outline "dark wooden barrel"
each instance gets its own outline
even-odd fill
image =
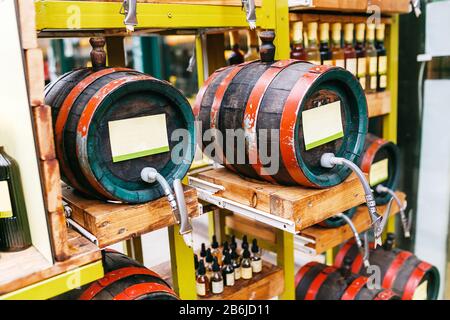
[[[346,224],[346,220],[340,217],[331,217],[319,223],[318,225],[325,228],[334,228],[342,226]],[[356,207],[349,209],[342,213],[351,219],[352,219],[355,214],[357,210],[357,207]]]
[[[400,170],[400,153],[397,145],[389,141],[387,141],[374,135],[369,133],[366,137],[363,154],[362,154],[359,166],[362,170],[370,175],[371,169],[374,164],[381,164],[382,161],[387,161],[388,174],[386,180],[371,185],[374,191],[375,200],[378,205],[386,205],[391,198],[391,195],[384,193],[380,194],[375,191],[377,185],[381,184],[393,190],[396,188],[399,180]]]
[[[195,152],[194,118],[191,107],[183,94],[167,82],[133,70],[124,68],[83,68],[66,73],[47,86],[45,93],[45,103],[52,107],[56,151],[64,181],[79,191],[97,198],[132,203],[141,203],[150,201],[162,196],[163,192],[158,183],[149,184],[141,180],[140,171],[145,167],[153,167],[167,179],[170,184],[177,178],[184,178]],[[165,119],[168,147],[150,149],[140,152],[119,157],[113,157],[111,148],[110,123],[120,120],[137,121],[150,118],[152,116]],[[171,140],[171,134],[177,129],[186,129],[191,141],[184,140],[187,152],[182,155],[182,161],[174,162],[171,158],[171,151],[179,142]],[[129,144],[141,143],[139,138]]]
[[[392,248],[392,235],[389,235],[390,239],[386,240],[384,246],[380,246],[375,250],[371,248],[369,260],[371,264],[379,266],[381,272],[382,286],[385,288],[391,289],[399,294],[403,300],[411,300],[416,293],[415,299],[419,299],[421,296],[427,300],[436,300],[439,292],[440,278],[437,268],[420,259],[410,252],[396,248]],[[351,268],[352,272],[360,274],[364,276],[368,275],[363,265],[361,256],[356,245],[352,240],[344,244],[336,256],[335,262],[335,266],[339,267],[343,265],[343,261],[348,258],[352,261]]]
[[[318,188],[334,186],[340,183],[350,174],[350,170],[341,166],[330,169],[321,168],[320,158],[323,153],[330,152],[357,163],[362,151],[368,123],[367,104],[364,93],[356,78],[349,72],[341,68],[326,66],[319,66],[299,60],[289,60],[273,61],[274,52],[267,43],[274,39],[263,32],[261,38],[265,44],[261,47],[262,59],[220,69],[213,73],[207,80],[197,96],[193,112],[202,124],[202,134],[212,128],[219,130],[224,137],[223,149],[215,148],[215,159],[223,164],[229,169],[243,176],[286,185],[301,185]],[[306,151],[303,133],[302,112],[340,100],[341,116],[344,136]],[[274,174],[267,174],[267,168],[261,162],[259,154],[263,129],[268,130],[268,154],[279,154],[279,170]],[[245,137],[239,139],[227,137],[226,129],[240,129]],[[245,145],[245,162],[239,165],[237,145],[242,144],[243,140]],[[224,158],[230,149],[234,150],[234,157]],[[279,134],[271,137],[270,129],[278,130]],[[203,139],[203,149],[210,143]]]
[[[367,284],[368,278],[351,273],[346,273],[345,270],[323,264],[316,262],[310,262],[303,266],[298,272],[295,278],[296,296],[296,300],[398,300],[400,299],[393,291],[386,289],[368,289]]]

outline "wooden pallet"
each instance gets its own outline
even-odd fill
[[[348,179],[338,186],[326,189],[313,189],[296,186],[285,186],[275,185],[265,182],[244,178],[224,168],[198,173],[195,177],[204,181],[212,183],[223,187],[225,189],[217,192],[215,195],[227,199],[232,200],[246,206],[293,221],[297,231],[299,231],[322,221],[338,213],[359,205],[364,202],[364,191],[356,175],[352,174]]]
[[[63,186],[63,196],[72,209],[72,214],[71,218],[91,233],[97,238],[99,247],[103,248],[109,245],[156,230],[175,224],[175,220],[168,202],[165,197],[148,203],[136,205],[118,204],[114,204],[92,199],[87,199],[81,195],[72,188],[68,186]],[[197,195],[196,190],[187,186],[185,192],[185,196],[188,212],[190,217],[194,217],[199,215]]]
[[[70,258],[64,261],[53,264],[47,261],[37,249],[31,247],[23,251],[11,253],[1,253],[0,275],[0,295],[8,293],[38,282],[42,281],[76,268],[99,260],[101,259],[101,253],[99,248],[75,231],[68,229],[67,244],[69,250]]]
[[[316,254],[322,253],[352,238],[353,234],[349,226],[345,225],[337,228],[323,228],[319,226],[313,226],[306,229],[301,232],[300,235],[306,238],[313,240],[314,244],[307,244],[307,246],[315,250]],[[367,208],[367,207],[361,205],[352,220],[359,233],[369,229],[371,222]],[[399,212],[399,207],[394,201],[391,210],[391,217]],[[378,207],[378,213],[384,215],[386,211],[386,205]],[[396,192],[402,202],[406,200],[406,195],[401,192]]]
[[[249,280],[238,280],[234,287],[225,287],[223,293],[219,295],[212,295],[208,297],[202,298],[199,297],[199,300],[268,300],[281,295],[284,290],[284,274],[283,269],[263,260],[263,268],[261,273],[255,274],[253,278]],[[170,263],[168,262],[150,268],[157,273],[166,281],[170,284],[172,283]]]

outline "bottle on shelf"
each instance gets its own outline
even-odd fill
[[[194,267],[196,272],[198,271],[199,265],[199,259],[197,254],[194,254]]]
[[[366,49],[364,44],[365,34],[365,30],[366,26],[365,23],[358,23],[356,26],[356,43],[355,48],[357,59],[357,77],[363,89],[366,90],[366,86],[367,64],[367,60]]]
[[[232,50],[231,54],[227,60],[227,64],[230,65],[234,65],[239,64],[244,62],[245,60],[244,56],[240,49],[239,42],[239,31],[234,31],[230,32],[230,45]]]
[[[259,55],[259,45],[258,38],[256,30],[249,30],[247,36],[247,40],[248,50],[244,57],[245,61],[248,61],[257,60],[260,58]]]
[[[230,256],[231,258],[231,265],[233,266],[234,272],[235,280],[239,280],[241,277],[241,271],[239,255],[237,254],[236,249],[232,249],[231,252]]]
[[[331,49],[332,61],[333,65],[338,67],[345,68],[345,52],[341,44],[341,35],[342,27],[341,23],[333,23],[332,28],[332,44]]]
[[[205,243],[203,243],[202,242],[201,247],[199,255],[200,253],[200,259],[204,259],[203,260],[206,258],[207,252]]]
[[[201,297],[205,297],[209,295],[210,289],[210,283],[208,278],[206,275],[206,269],[203,260],[200,260],[198,269],[197,273],[196,284],[196,289],[197,295]]]
[[[235,282],[235,274],[233,266],[231,262],[231,258],[230,253],[227,252],[224,256],[224,259],[222,269],[222,273],[224,281],[225,286],[234,286]]]
[[[210,247],[209,249],[208,247],[207,252],[204,262],[205,261],[206,274],[209,279],[211,278],[212,274],[212,264],[214,260],[214,258],[211,252]]]
[[[238,249],[238,246],[235,235],[232,235],[230,241],[230,250],[233,250],[233,248],[236,249],[236,253]]]
[[[230,253],[230,249],[229,245],[227,241],[224,241],[222,245],[222,260],[224,260],[225,256],[225,255]]]
[[[290,55],[291,59],[303,60],[307,60],[306,53],[303,41],[303,22],[301,21],[295,21],[297,22],[293,22],[291,27],[292,33],[292,46],[291,53]]]
[[[213,256],[218,258],[218,261],[222,261],[222,255],[217,238],[214,234],[212,237],[211,248],[211,253]]]
[[[248,249],[249,248],[248,239],[246,235],[244,235],[242,239],[242,241],[241,246],[242,250]]]
[[[305,50],[306,54],[306,59],[307,61],[317,65],[320,65],[321,61],[321,57],[320,52],[317,41],[318,22],[311,22],[309,23],[308,24],[308,43]]]
[[[375,24],[367,24],[366,41],[366,47],[367,65],[366,88],[366,93],[373,93],[377,91],[377,76],[378,72],[377,71],[378,67],[377,54],[377,50],[375,46]]]
[[[376,45],[378,61],[378,65],[377,69],[378,71],[377,78],[377,91],[381,92],[386,90],[387,84],[387,52],[385,46],[385,24],[378,24],[376,27]]]
[[[357,57],[353,42],[354,36],[353,37],[354,29],[354,24],[350,23],[346,23],[344,27],[344,44],[345,68],[354,75],[356,76],[357,74]]]
[[[27,213],[20,175],[20,171],[17,162],[5,152],[4,147],[0,146],[0,251],[21,251],[31,246],[31,237]]]
[[[210,281],[211,283],[211,292],[214,294],[220,294],[223,292],[224,288],[224,283],[219,264],[218,263],[217,257],[214,257],[214,260],[212,266],[212,272],[213,270],[212,276]]]
[[[320,46],[321,64],[324,65],[329,65],[329,66],[333,65],[332,57],[332,53],[329,46],[329,36],[330,32],[329,23],[321,23],[320,26],[320,36],[319,38],[320,42]]]
[[[256,239],[253,239],[252,243],[251,252],[252,252],[251,261],[252,270],[253,274],[260,273],[262,270],[262,262],[261,253]]]
[[[251,256],[249,251],[248,248],[244,249],[241,264],[241,277],[246,280],[250,279],[253,277],[251,261],[250,256],[251,258]]]

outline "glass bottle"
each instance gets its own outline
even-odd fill
[[[230,249],[227,241],[224,241],[222,245],[222,261],[220,262],[223,262],[225,258],[225,255],[230,253]]]
[[[375,46],[375,24],[367,24],[366,41],[366,47],[367,65],[366,88],[366,93],[372,93],[376,92],[377,88],[377,71],[378,67],[377,54],[377,50]]]
[[[213,235],[212,238],[211,249],[211,253],[213,256],[218,258],[218,261],[221,261],[222,259],[222,254],[220,250],[219,244],[215,235]]]
[[[329,23],[321,23],[320,26],[320,46],[321,64],[324,65],[329,65],[329,66],[333,65],[332,60],[332,53],[329,46],[329,34],[330,32]]]
[[[366,49],[364,44],[365,34],[365,29],[366,25],[363,23],[358,23],[356,26],[356,42],[355,49],[357,57],[357,77],[363,89],[366,90],[366,82],[367,66],[367,62]]]
[[[377,91],[385,91],[387,86],[387,53],[384,42],[385,40],[385,24],[378,24],[376,27],[376,45],[378,60]]]
[[[214,258],[211,252],[210,248],[207,249],[207,254],[205,258],[205,262],[206,274],[209,279],[211,278],[212,274],[212,264],[214,260]]]
[[[345,68],[345,52],[341,45],[341,35],[342,27],[341,23],[334,23],[332,26],[332,48],[331,46],[332,59],[333,65],[338,67]]]
[[[252,268],[251,261],[250,257],[251,257],[250,253],[248,249],[245,249],[243,253],[241,264],[241,277],[246,280],[251,279],[253,275],[252,272]]]
[[[241,277],[241,271],[239,255],[237,254],[236,249],[232,249],[231,252],[231,265],[233,266],[234,272],[235,280],[239,280]]]
[[[244,235],[242,240],[241,247],[243,251],[244,251],[244,250],[249,248],[248,239],[246,235]]]
[[[198,255],[196,254],[194,254],[194,266],[196,273],[198,270],[199,266],[199,262]]]
[[[211,292],[214,294],[220,294],[223,292],[224,288],[224,283],[219,264],[216,257],[214,257],[214,260],[212,265],[212,269],[213,273],[210,281],[211,283]]]
[[[207,254],[206,246],[205,243],[202,243],[201,246],[200,253],[200,257],[203,261],[204,260]]]
[[[344,44],[345,68],[354,75],[356,76],[357,74],[357,58],[356,53],[353,42],[354,36],[353,37],[354,28],[354,24],[350,23],[346,23],[344,27]]]
[[[0,251],[21,251],[31,246],[31,237],[28,220],[27,211],[22,186],[19,167],[16,161],[5,152],[4,148],[0,145]]]
[[[196,283],[196,289],[197,295],[201,297],[205,297],[209,295],[210,289],[210,283],[208,278],[206,275],[206,271],[205,267],[204,262],[203,260],[200,260],[197,274]]]
[[[222,269],[222,273],[224,281],[225,286],[234,286],[235,282],[235,278],[234,269],[232,265],[231,260],[230,253],[225,253],[224,258]]]
[[[249,30],[247,36],[247,42],[248,50],[244,57],[245,61],[248,61],[257,60],[260,58],[259,55],[259,46],[258,37],[256,31],[257,30]]]
[[[306,60],[306,53],[303,41],[303,22],[301,21],[295,21],[297,22],[293,22],[291,27],[292,33],[292,48],[291,53],[290,55],[291,59],[304,60]]]
[[[253,239],[252,244],[251,250],[252,252],[251,261],[252,271],[254,274],[259,273],[262,271],[262,262],[261,253],[256,239]]]
[[[305,51],[306,51],[306,60],[314,64],[319,65],[321,61],[320,51],[318,46],[317,39],[317,35],[318,23],[316,22],[311,22],[309,23],[308,24],[308,44]]]

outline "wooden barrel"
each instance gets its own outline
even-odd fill
[[[388,188],[395,190],[399,181],[400,171],[400,152],[397,145],[369,133],[366,137],[363,154],[362,154],[359,166],[365,172],[369,174],[371,185],[374,190],[374,194],[377,205],[386,205],[391,198],[391,195],[384,193],[380,194],[375,191],[377,185],[381,184]]]
[[[399,294],[403,300],[419,299],[430,300],[436,300],[439,292],[440,278],[437,268],[421,260],[410,252],[396,248],[392,248],[392,235],[389,235],[390,239],[386,240],[384,246],[380,246],[375,250],[371,249],[369,260],[372,265],[379,266],[381,273],[382,285],[384,288],[391,289]],[[368,275],[363,265],[361,256],[354,241],[350,241],[344,244],[336,256],[335,263],[336,268],[342,266],[344,259],[348,258],[352,261],[351,268],[352,272],[360,274],[364,276]]]
[[[263,42],[261,49],[262,59],[220,69],[213,73],[207,80],[197,96],[193,112],[202,124],[203,148],[208,147],[209,141],[205,141],[206,130],[211,129],[219,130],[224,138],[223,144],[225,151],[220,148],[215,148],[215,158],[229,169],[243,176],[286,185],[301,185],[318,188],[334,186],[342,182],[350,174],[350,170],[342,166],[326,169],[320,166],[320,158],[323,153],[330,152],[357,163],[362,151],[368,123],[367,104],[364,93],[356,78],[349,72],[341,68],[328,66],[318,66],[307,62],[296,60],[273,61],[274,51],[270,32],[262,32],[260,36]],[[304,141],[302,113],[320,106],[336,106],[339,101],[343,136],[315,147],[306,146]],[[279,154],[279,167],[276,173],[269,174],[260,157],[260,145],[264,130],[268,130],[267,139],[267,155]],[[244,133],[244,145],[245,159],[238,159],[240,141],[226,135],[228,129],[239,130]],[[278,130],[279,134],[272,136],[270,129]]]
[[[66,73],[47,86],[45,93],[45,103],[52,107],[56,149],[64,181],[79,191],[97,198],[132,203],[141,203],[150,201],[163,196],[163,191],[158,183],[149,184],[141,180],[140,171],[145,167],[153,167],[172,184],[174,179],[184,177],[189,167],[195,152],[194,118],[191,107],[183,94],[167,82],[133,70],[124,68],[83,68]],[[180,142],[171,140],[171,134],[177,129],[186,129],[191,141],[184,141],[187,150],[179,161],[173,161],[171,157],[172,149]],[[123,141],[130,134],[138,134],[135,138]]]
[[[367,284],[368,278],[358,275],[350,273],[346,273],[341,269],[316,262],[310,262],[303,266],[298,272],[295,278],[296,296],[296,300],[398,300],[400,299],[393,291],[384,289],[368,289]]]
[[[325,228],[334,228],[342,226],[346,224],[346,220],[340,217],[331,217],[319,223],[318,225]],[[345,211],[345,212],[342,213],[351,219],[352,219],[356,212],[358,207],[355,207]]]

